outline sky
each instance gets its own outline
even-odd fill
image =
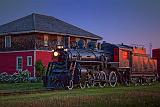
[[[160,48],[160,0],[0,0],[0,25],[1,25],[14,20],[31,14],[32,13],[37,13],[56,17],[57,18],[79,27],[100,36],[107,42],[112,43],[118,44],[122,43],[130,45],[133,44],[143,45],[147,48],[149,47],[149,43],[152,43],[153,48]]]

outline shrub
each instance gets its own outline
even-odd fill
[[[0,73],[0,83],[17,83],[28,82],[31,74],[30,73],[28,70],[23,70],[25,71],[21,71],[17,73],[15,71],[15,73],[11,75],[12,74],[7,74],[6,72]]]
[[[36,77],[41,77],[45,75],[46,69],[46,68],[43,64],[41,60],[40,60],[36,62]]]

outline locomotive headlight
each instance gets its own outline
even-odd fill
[[[63,49],[63,46],[60,45],[56,47],[59,49]]]
[[[64,51],[68,51],[68,49],[64,49]]]
[[[59,53],[55,51],[54,54],[55,58],[56,57],[60,54]]]

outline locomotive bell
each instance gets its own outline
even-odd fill
[[[78,48],[80,49],[84,49],[84,43],[85,45],[84,40],[80,39],[78,42]]]
[[[90,41],[89,43],[88,41],[87,47],[88,49],[95,50],[96,46],[96,42],[94,41]]]

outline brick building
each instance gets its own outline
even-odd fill
[[[50,16],[42,15],[33,13],[33,14],[27,16],[11,22],[0,26],[0,72],[6,72],[12,74],[15,72],[21,71],[27,69],[32,73],[32,76],[36,76],[36,72],[35,67],[36,61],[37,61],[41,60],[46,67],[48,63],[48,62],[54,60],[53,58],[52,60],[52,50],[58,45],[68,46],[68,48],[71,48],[73,43],[74,44],[80,40],[84,40],[85,46],[89,41],[93,41],[97,42],[97,41],[102,39],[101,37],[96,35],[77,27],[60,20]]]

